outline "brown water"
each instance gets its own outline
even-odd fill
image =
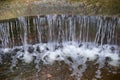
[[[14,68],[14,72],[12,72],[8,69],[10,68],[5,65],[4,67],[2,66],[0,66],[0,80],[76,80],[76,78],[75,78],[71,76],[70,76],[72,72],[69,69],[68,65],[67,65],[63,62],[57,62],[52,65],[41,65],[41,70],[39,72],[31,65],[19,65],[19,67],[15,69]],[[101,68],[102,72],[102,78],[100,79],[96,79],[99,80],[119,80],[120,78],[120,69],[119,67],[115,67],[109,66],[109,71],[110,70],[114,71],[114,70],[116,71],[117,69],[117,74],[116,72],[114,73],[109,72],[107,68],[108,66],[104,67],[102,70]],[[93,62],[89,62],[87,70],[85,71],[83,76],[82,76],[81,80],[92,80],[94,77],[97,65],[96,67],[95,65],[94,67]]]

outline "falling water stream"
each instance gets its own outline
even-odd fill
[[[9,67],[9,71],[14,72],[14,68],[16,68],[18,64],[29,64],[33,63],[35,67],[39,72],[40,70],[40,64],[47,64],[51,65],[55,63],[54,62],[58,61],[62,61],[69,66],[69,70],[72,71],[71,76],[75,76],[75,80],[80,80],[87,68],[88,67],[87,62],[91,62],[90,61],[94,62],[94,65],[98,65],[95,73],[94,76],[93,80],[98,80],[102,78],[101,74],[103,72],[100,70],[106,66],[120,67],[120,18],[115,17],[93,16],[68,15],[59,15],[53,14],[55,15],[44,15],[38,16],[24,17],[20,17],[16,19],[13,19],[0,21],[0,65],[10,65]],[[112,74],[112,72],[117,73],[115,74],[120,73],[120,72],[116,70],[117,71],[111,71]],[[1,77],[5,73],[0,73]],[[108,71],[110,71],[109,69],[108,67]],[[6,79],[4,80],[8,80],[10,79]],[[17,80],[19,79],[15,79],[13,80]]]

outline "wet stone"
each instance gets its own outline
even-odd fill
[[[71,62],[73,63],[73,61],[71,57],[66,58]]]
[[[112,46],[111,48],[110,46],[110,50],[113,51],[116,49]]]
[[[40,47],[38,46],[37,45],[36,50],[37,52],[41,53]]]
[[[2,61],[3,62],[7,62],[11,61],[11,54],[3,54],[1,55]]]
[[[109,57],[106,57],[105,60],[109,62],[110,61],[111,61],[113,60]]]
[[[13,51],[10,52],[11,56],[15,56],[17,53],[17,52],[13,50]]]
[[[31,53],[33,53],[34,49],[34,47],[33,46],[29,46],[28,48],[28,52]]]
[[[48,46],[47,48],[46,46],[46,50],[49,50]]]
[[[63,46],[64,45],[60,44],[55,46],[55,50],[60,49],[58,48],[63,48]]]
[[[59,49],[61,47],[59,46],[55,46],[55,50]]]
[[[14,51],[17,52],[21,50],[21,48],[15,48]]]
[[[79,47],[82,47],[83,45],[84,44],[79,44]]]

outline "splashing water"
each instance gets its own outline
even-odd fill
[[[4,63],[3,60],[3,56],[7,54],[10,54],[11,59],[12,57],[11,69],[15,67],[18,63],[20,61],[27,63],[34,63],[36,68],[39,69],[40,67],[39,65],[42,61],[42,64],[52,64],[56,61],[64,61],[69,67],[72,72],[71,76],[75,76],[77,80],[80,80],[87,68],[87,62],[91,61],[95,61],[95,66],[97,63],[98,67],[98,68],[95,75],[95,78],[101,78],[101,70],[106,64],[119,67],[120,65],[120,61],[119,63],[120,58],[119,53],[120,55],[120,49],[119,44],[120,40],[119,38],[120,34],[118,30],[120,29],[120,20],[119,18],[111,17],[89,16],[69,15],[48,15],[44,16],[40,16],[26,17],[21,17],[17,19],[8,21],[1,21],[0,24],[0,54],[0,64]]]

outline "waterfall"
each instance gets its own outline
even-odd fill
[[[119,18],[113,17],[92,16],[88,16],[70,15],[45,15],[47,16],[42,16],[24,17],[21,18],[21,17],[17,19],[4,21],[0,21],[0,42],[1,48],[11,48],[16,46],[25,45],[26,43],[31,44],[40,43],[55,42],[59,43],[69,41],[74,41],[79,43],[82,42],[91,42],[99,44],[119,44],[118,40],[119,40],[117,36],[119,33],[116,32],[119,27],[120,27]]]
[[[20,17],[15,19],[5,20],[0,21],[0,64],[4,63],[4,59],[3,55],[10,54],[11,54],[11,58],[10,61],[12,58],[11,65],[11,69],[17,65],[18,64],[18,60],[22,61],[26,63],[31,63],[31,62],[35,63],[35,67],[39,70],[39,64],[41,60],[44,64],[52,64],[56,61],[63,61],[69,66],[73,73],[72,72],[71,76],[76,76],[77,80],[80,80],[87,68],[87,66],[86,62],[89,61],[95,61],[96,59],[96,64],[98,64],[98,70],[96,71],[95,78],[101,78],[101,73],[100,69],[104,67],[106,64],[106,58],[110,58],[111,60],[107,62],[110,65],[115,66],[119,66],[120,64],[119,62],[120,58],[119,53],[120,55],[120,19],[116,17],[95,16],[90,16],[70,15],[61,14],[63,15],[58,15],[54,14],[56,15],[42,15],[26,17]],[[80,69],[78,67],[81,65]]]

